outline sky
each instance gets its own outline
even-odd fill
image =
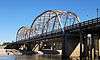
[[[35,18],[37,16],[41,13],[47,10],[53,10],[51,9],[56,10],[54,9],[63,10],[71,10],[75,12],[80,18],[81,21],[83,21],[97,17],[96,16],[96,9],[99,8],[99,13],[100,11],[100,0],[0,0],[0,42],[4,42],[11,41],[9,42],[14,41],[16,41],[16,33],[18,29],[22,26],[30,26]]]

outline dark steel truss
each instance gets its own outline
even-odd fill
[[[28,39],[26,38],[29,38],[30,34],[30,28],[28,27],[23,26],[17,31],[16,40],[16,41]]]
[[[65,12],[67,11],[55,10],[50,10],[43,12],[43,13],[36,17],[31,26],[32,29],[34,29],[33,34],[33,36],[40,34],[52,32],[57,32],[63,30],[63,29],[65,26],[69,26],[74,24],[79,23],[79,17],[74,13],[70,11]]]
[[[34,38],[32,37],[42,34],[46,34],[50,33],[48,34],[55,32],[63,31],[63,28],[67,26],[73,25],[74,24],[79,23],[79,18],[74,12],[70,11],[55,10],[49,10],[47,11],[46,11],[37,16],[33,21],[32,26],[31,24],[31,28],[25,27],[24,26],[19,29],[17,33],[16,40],[25,40],[30,38]]]

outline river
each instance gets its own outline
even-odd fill
[[[61,56],[59,55],[40,55],[28,56],[25,55],[21,56],[13,56],[7,55],[9,56],[0,56],[0,60],[61,60]]]

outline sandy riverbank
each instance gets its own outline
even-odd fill
[[[7,55],[6,50],[3,48],[6,46],[0,46],[0,56]]]
[[[6,50],[4,49],[0,49],[0,56],[7,55]]]
[[[22,54],[18,51],[14,49],[4,49],[5,46],[0,46],[0,56],[11,55],[20,55]]]

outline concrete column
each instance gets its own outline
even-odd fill
[[[75,35],[76,33],[75,34],[67,31],[67,32],[64,33],[64,37],[62,45],[62,59],[65,60],[63,59],[67,60],[71,57],[70,56],[78,44],[79,43],[79,39],[76,38],[77,35]]]
[[[87,60],[88,55],[88,51],[87,42],[87,36],[88,35],[84,34],[83,42],[84,46],[83,53],[83,60]]]
[[[83,51],[82,53],[83,47],[82,48],[83,41],[83,36],[81,31],[80,33],[80,60],[82,60],[83,54],[82,55]]]
[[[64,32],[63,40],[62,45],[62,60],[69,60],[69,56],[67,55],[68,49],[68,45],[70,44],[67,44],[68,40],[67,42],[68,39],[67,34],[69,33]],[[70,46],[69,45],[69,47],[70,47]]]

